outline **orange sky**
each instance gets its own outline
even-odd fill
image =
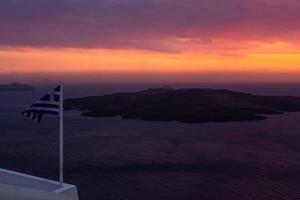
[[[209,74],[212,78],[215,74],[239,74],[239,77],[231,76],[228,81],[235,77],[249,82],[249,75],[270,74],[275,76],[265,77],[270,81],[300,81],[295,75],[300,74],[300,29],[299,25],[300,17],[300,4],[298,0],[233,0],[229,1],[211,0],[166,0],[162,1],[150,0],[130,0],[126,1],[88,0],[67,1],[63,0],[26,1],[20,0],[10,1],[0,0],[1,5],[0,10],[0,78],[33,74],[63,74],[112,73],[127,73],[178,74],[182,73],[197,74]]]
[[[286,72],[300,72],[300,47],[294,44],[278,41],[274,42],[242,41],[239,45],[235,45],[232,41],[216,41],[211,46],[205,45],[204,47],[189,45],[186,47],[182,44],[180,51],[172,52],[152,51],[146,50],[124,49],[115,50],[109,49],[101,49],[63,48],[59,49],[49,48],[8,48],[0,50],[0,68],[2,73],[14,72],[21,73],[61,72],[108,71],[145,72],[211,72],[215,71],[224,72],[229,72],[233,71],[242,72],[273,72],[277,73]],[[182,39],[184,43],[188,39]]]

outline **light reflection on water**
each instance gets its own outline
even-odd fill
[[[83,118],[73,112],[66,112],[65,119],[65,172],[67,181],[78,185],[81,198],[85,200],[104,199],[196,199],[223,199],[237,200],[252,199],[277,200],[281,199],[288,200],[300,199],[300,113],[290,113],[283,115],[272,116],[263,121],[223,123],[189,124],[174,122],[148,122],[137,120]],[[43,88],[33,92],[2,92],[0,103],[0,147],[1,167],[50,178],[57,178],[58,160],[58,120],[49,116],[41,124],[36,124],[24,118],[20,113],[23,108],[42,95],[47,89]],[[152,85],[134,85],[70,86],[66,85],[67,97],[94,95],[115,92],[141,90]],[[230,86],[226,88],[258,93],[284,95],[300,95],[297,85],[257,86]]]

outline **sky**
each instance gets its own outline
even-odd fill
[[[246,81],[295,82],[300,81],[300,0],[164,0],[25,0],[0,0],[0,82],[9,81],[45,78],[62,79],[73,81],[99,81],[97,74],[101,76],[101,80],[112,81],[122,80],[133,81],[157,80],[192,81]]]

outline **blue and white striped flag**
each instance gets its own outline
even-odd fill
[[[27,117],[30,118],[36,122],[40,122],[44,114],[55,115],[59,115],[61,111],[60,107],[61,107],[62,103],[61,105],[62,98],[61,100],[62,95],[62,91],[61,86],[57,86],[53,91],[46,95],[38,101],[33,104],[28,108],[23,111],[22,114]]]

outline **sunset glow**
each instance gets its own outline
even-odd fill
[[[89,49],[12,49],[0,51],[0,62],[3,72],[7,72],[16,71],[25,73],[36,72],[66,72],[71,71],[75,72],[88,71],[127,71],[150,72],[189,72],[226,71],[283,72],[300,72],[300,51],[297,49],[286,47],[282,50],[281,47],[277,48],[275,44],[264,44],[261,46],[251,47],[246,50],[236,50],[233,52],[209,52],[205,49],[200,49],[196,51],[168,52],[159,52],[140,50],[125,50]]]
[[[222,72],[235,72],[244,73],[246,78],[247,73],[300,73],[300,39],[298,35],[300,28],[296,25],[300,18],[298,12],[299,4],[297,0],[277,1],[266,0],[250,1],[233,0],[218,6],[217,1],[198,1],[190,0],[185,3],[178,1],[161,1],[148,0],[143,3],[133,0],[126,3],[121,1],[92,1],[90,6],[80,1],[72,3],[65,1],[59,2],[60,7],[54,3],[49,1],[38,2],[30,1],[26,4],[18,2],[23,5],[24,13],[18,13],[18,7],[8,2],[6,7],[0,9],[1,22],[0,33],[0,74],[15,73],[21,74],[40,73],[54,73],[109,72],[127,72],[176,73],[187,72],[191,73]],[[43,13],[40,9],[47,5],[48,9]],[[82,10],[76,10],[82,6]],[[92,6],[98,6],[98,10]],[[203,13],[197,12],[203,9]],[[237,11],[233,15],[232,10]]]

